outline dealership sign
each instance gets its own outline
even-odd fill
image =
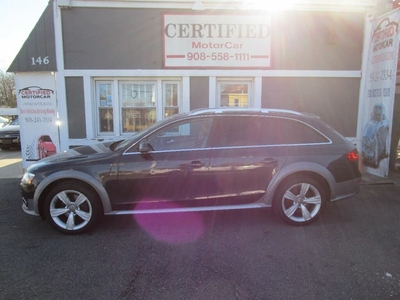
[[[19,74],[16,81],[17,89],[17,96],[21,142],[21,152],[23,160],[23,168],[25,168],[33,162],[49,156],[55,154],[59,148],[59,139],[57,121],[57,105],[55,89],[55,80],[53,75],[49,74],[44,74],[28,75]]]
[[[169,14],[167,13],[163,15],[163,43],[164,67],[167,68],[246,68],[269,68],[271,64],[271,16],[265,15],[207,15],[185,14]]]
[[[387,176],[389,169],[389,161],[395,92],[399,43],[399,32],[400,10],[396,10],[377,18],[372,21],[371,33],[368,37],[368,58],[363,71],[362,84],[363,88],[360,93],[359,125],[357,131],[357,140],[359,141],[364,165],[367,172],[380,176]]]

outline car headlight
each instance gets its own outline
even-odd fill
[[[21,180],[21,183],[29,185],[33,183],[32,182],[35,176],[34,174],[27,172],[25,172]]]

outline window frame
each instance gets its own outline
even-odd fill
[[[166,113],[166,109],[169,108],[177,108],[178,110],[178,115],[182,110],[182,101],[181,82],[179,81],[167,80],[163,80],[162,83],[162,92],[163,112],[163,118],[166,118],[170,116],[168,115],[167,117]],[[166,88],[168,84],[172,84],[170,85],[176,84],[177,86],[177,106],[167,106],[167,97],[166,99],[167,93]]]
[[[115,110],[114,105],[115,107],[114,94],[114,85],[112,80],[99,80],[95,82],[95,122],[94,122],[96,134],[98,136],[113,136],[115,133]],[[101,96],[100,86],[104,84],[105,86],[105,84],[110,85],[111,93],[111,106],[104,105],[103,107],[111,107],[109,108],[113,111],[112,114],[113,117],[112,122],[112,126],[113,130],[111,131],[101,131],[100,121],[101,119],[100,112],[101,106],[102,108],[101,102],[104,101],[108,101],[107,99],[103,100],[102,100],[100,94]]]

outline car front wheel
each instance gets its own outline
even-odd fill
[[[326,193],[323,187],[319,182],[312,178],[308,177],[300,178],[293,178],[285,182],[279,187],[274,200],[274,207],[278,214],[288,223],[294,225],[306,225],[311,223],[319,216],[325,205],[326,201]]]
[[[45,212],[46,218],[54,228],[64,233],[71,234],[79,234],[91,228],[99,219],[101,210],[97,195],[92,189],[82,184],[68,181],[57,185],[49,192],[45,200]]]

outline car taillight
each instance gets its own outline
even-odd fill
[[[349,161],[353,162],[354,161],[358,161],[359,157],[359,155],[357,149],[354,149],[354,150],[348,153],[347,152],[347,157]]]

